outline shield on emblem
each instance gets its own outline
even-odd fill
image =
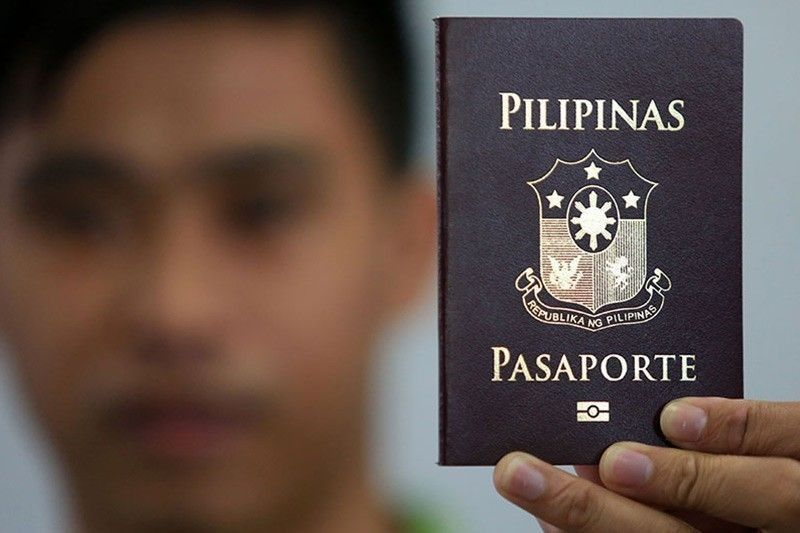
[[[641,176],[634,168],[629,160],[611,161],[604,159],[593,150],[577,162],[558,159],[549,171],[539,179],[528,182],[536,192],[539,202],[539,247],[542,282],[550,295],[560,301],[579,305],[593,314],[610,305],[631,300],[643,289],[647,271],[646,238],[647,202],[651,191],[658,184]]]

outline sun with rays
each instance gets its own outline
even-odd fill
[[[593,251],[598,249],[598,236],[601,236],[607,240],[611,240],[612,236],[607,227],[616,223],[616,219],[607,215],[612,206],[610,201],[605,202],[601,207],[597,207],[598,196],[596,192],[592,191],[589,195],[589,207],[584,206],[581,202],[575,202],[574,207],[580,212],[580,216],[576,216],[571,219],[571,223],[577,225],[581,228],[575,235],[575,239],[579,240],[587,236],[591,239],[589,246]]]

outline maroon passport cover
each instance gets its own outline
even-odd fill
[[[742,27],[736,19],[547,19],[437,18],[437,119],[439,203],[440,465],[492,465],[511,450],[524,450],[554,464],[593,464],[610,444],[623,439],[667,446],[658,426],[659,411],[671,399],[690,395],[742,397],[741,181]]]

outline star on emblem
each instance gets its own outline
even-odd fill
[[[599,173],[603,168],[596,166],[593,160],[588,167],[583,167],[587,174],[587,179],[599,179]]]
[[[550,195],[545,197],[549,203],[549,208],[562,208],[562,201],[564,198],[564,196],[558,194],[556,190],[553,190],[553,193]]]
[[[625,208],[633,207],[634,208],[638,208],[638,203],[640,196],[635,195],[632,189],[627,195],[622,197],[625,201]]]

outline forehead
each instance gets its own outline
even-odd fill
[[[282,143],[298,141],[337,144],[365,129],[343,72],[343,60],[332,29],[315,16],[249,17],[242,15],[214,13],[143,19],[118,26],[95,39],[79,56],[66,75],[44,124],[46,142],[57,145],[87,145],[113,152],[122,151],[143,161],[164,162],[190,156],[194,152],[223,145],[268,140]]]

